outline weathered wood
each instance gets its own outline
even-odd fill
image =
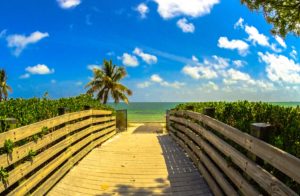
[[[206,169],[201,162],[202,161],[199,161],[192,151],[186,146],[182,140],[181,140],[176,136],[173,134],[176,132],[172,127],[168,127],[170,128],[170,134],[174,139],[187,153],[193,162],[199,170],[204,177],[205,179],[212,191],[215,196],[222,196],[224,195],[212,176],[208,173]]]
[[[182,133],[181,132],[177,132],[177,136],[182,140],[184,141],[186,145],[188,145],[197,156],[201,162],[203,162],[205,166],[211,174],[212,176],[222,189],[226,195],[235,196],[239,195],[238,194],[230,184],[225,177],[221,171],[215,166],[213,162],[211,162],[207,156],[203,153],[202,154],[202,150],[198,147],[186,136]]]
[[[71,146],[57,157],[51,161],[44,167],[40,170],[36,172],[22,183],[22,184],[8,194],[9,195],[24,195],[30,191],[37,184],[49,174],[56,168],[76,152],[89,143],[93,140],[102,136],[114,130],[114,128],[109,128],[105,130],[91,135],[90,135],[77,143],[76,144]]]
[[[219,150],[227,156],[231,158],[231,160],[254,180],[264,189],[271,194],[276,194],[280,193],[280,195],[295,195],[295,192],[289,188],[283,183],[275,177],[255,163],[248,158],[240,152],[224,141],[215,135],[211,132],[206,130],[200,125],[196,123],[191,122],[186,119],[172,116],[170,120],[187,126],[205,138],[211,143]]]
[[[4,168],[22,159],[27,156],[29,151],[31,150],[36,151],[53,142],[69,133],[70,133],[76,130],[84,127],[87,126],[92,123],[91,119],[86,119],[88,120],[81,121],[74,124],[67,125],[67,126],[54,131],[44,136],[36,141],[29,142],[22,146],[17,147],[13,150],[12,154],[8,155],[6,154],[0,155],[0,165],[4,167]]]
[[[294,156],[282,150],[271,145],[252,136],[226,124],[209,117],[198,113],[187,111],[182,112],[183,113],[191,118],[202,122],[220,133],[226,137],[230,139],[249,151],[266,161],[273,166],[300,184],[300,159],[298,159]],[[181,114],[179,112],[175,114]]]
[[[225,159],[219,153],[200,137],[194,132],[190,129],[178,124],[173,125],[178,129],[185,133],[191,139],[199,145],[222,170],[225,173],[244,195],[259,195],[259,193],[252,185],[248,183],[246,179],[244,179],[242,175],[236,170],[232,167],[230,167]]]
[[[101,124],[99,125],[93,126],[81,131],[62,141],[47,149],[41,153],[36,156],[32,158],[32,161],[28,161],[18,166],[11,171],[9,172],[8,183],[6,188],[1,182],[0,187],[0,193],[13,184],[19,180],[27,174],[32,171],[43,163],[48,160],[67,147],[72,143],[78,140],[95,131],[108,127],[109,126],[105,124]],[[102,133],[102,131],[99,132]]]
[[[107,140],[117,133],[114,131],[94,141],[69,160],[52,175],[37,188],[32,195],[41,196],[39,195],[44,195],[61,179],[73,166],[89,152],[96,146],[99,145]]]

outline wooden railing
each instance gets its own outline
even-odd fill
[[[115,116],[112,116],[112,111],[90,110],[86,110],[80,112],[64,114],[60,116],[8,131],[0,134],[0,142],[2,153],[0,156],[1,179],[0,186],[0,195],[24,195],[29,193],[35,195],[42,195],[51,189],[56,182],[60,179],[81,159],[91,150],[113,136],[116,132],[115,121]],[[9,149],[13,152],[7,153],[7,144],[14,144],[14,148]],[[4,176],[7,171],[8,176]]]
[[[198,168],[206,180],[211,189],[215,195],[238,195],[241,193],[244,195],[257,195],[261,194],[280,195],[298,195],[293,190],[259,165],[240,149],[242,148],[249,153],[260,158],[289,177],[300,185],[300,160],[293,156],[267,143],[239,130],[210,117],[202,114],[189,111],[171,111],[167,113],[167,127],[170,133],[180,146],[182,146]],[[238,144],[239,148],[235,148]]]

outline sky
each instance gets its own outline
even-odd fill
[[[263,13],[251,11],[238,0],[113,0],[106,1],[92,0],[10,0],[0,2],[0,67],[6,70],[8,77],[8,84],[14,89],[9,97],[18,98],[42,97],[46,91],[51,98],[75,96],[86,92],[85,85],[93,78],[92,69],[101,67],[104,59],[111,59],[114,64],[126,67],[128,75],[122,82],[134,92],[129,101],[136,102],[166,102],[238,100],[265,101],[300,101],[300,42],[299,38],[292,34],[283,39],[270,33],[272,26],[265,21]]]

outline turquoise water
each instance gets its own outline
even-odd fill
[[[131,122],[164,122],[165,120],[165,116],[166,110],[176,107],[176,105],[180,104],[180,102],[132,102],[128,104],[128,105],[124,103],[114,104],[108,104],[118,110],[121,109],[127,109],[128,115],[128,121]],[[271,104],[290,107],[295,107],[300,104],[300,102],[271,102]]]

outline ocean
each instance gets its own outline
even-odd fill
[[[128,119],[129,122],[164,122],[165,118],[166,110],[174,108],[177,105],[181,103],[182,102],[132,102],[128,104],[128,105],[124,103],[114,104],[112,103],[108,104],[117,110],[123,109],[127,109]],[[271,102],[271,104],[279,105],[284,106],[291,107],[295,107],[300,104],[300,102]]]

